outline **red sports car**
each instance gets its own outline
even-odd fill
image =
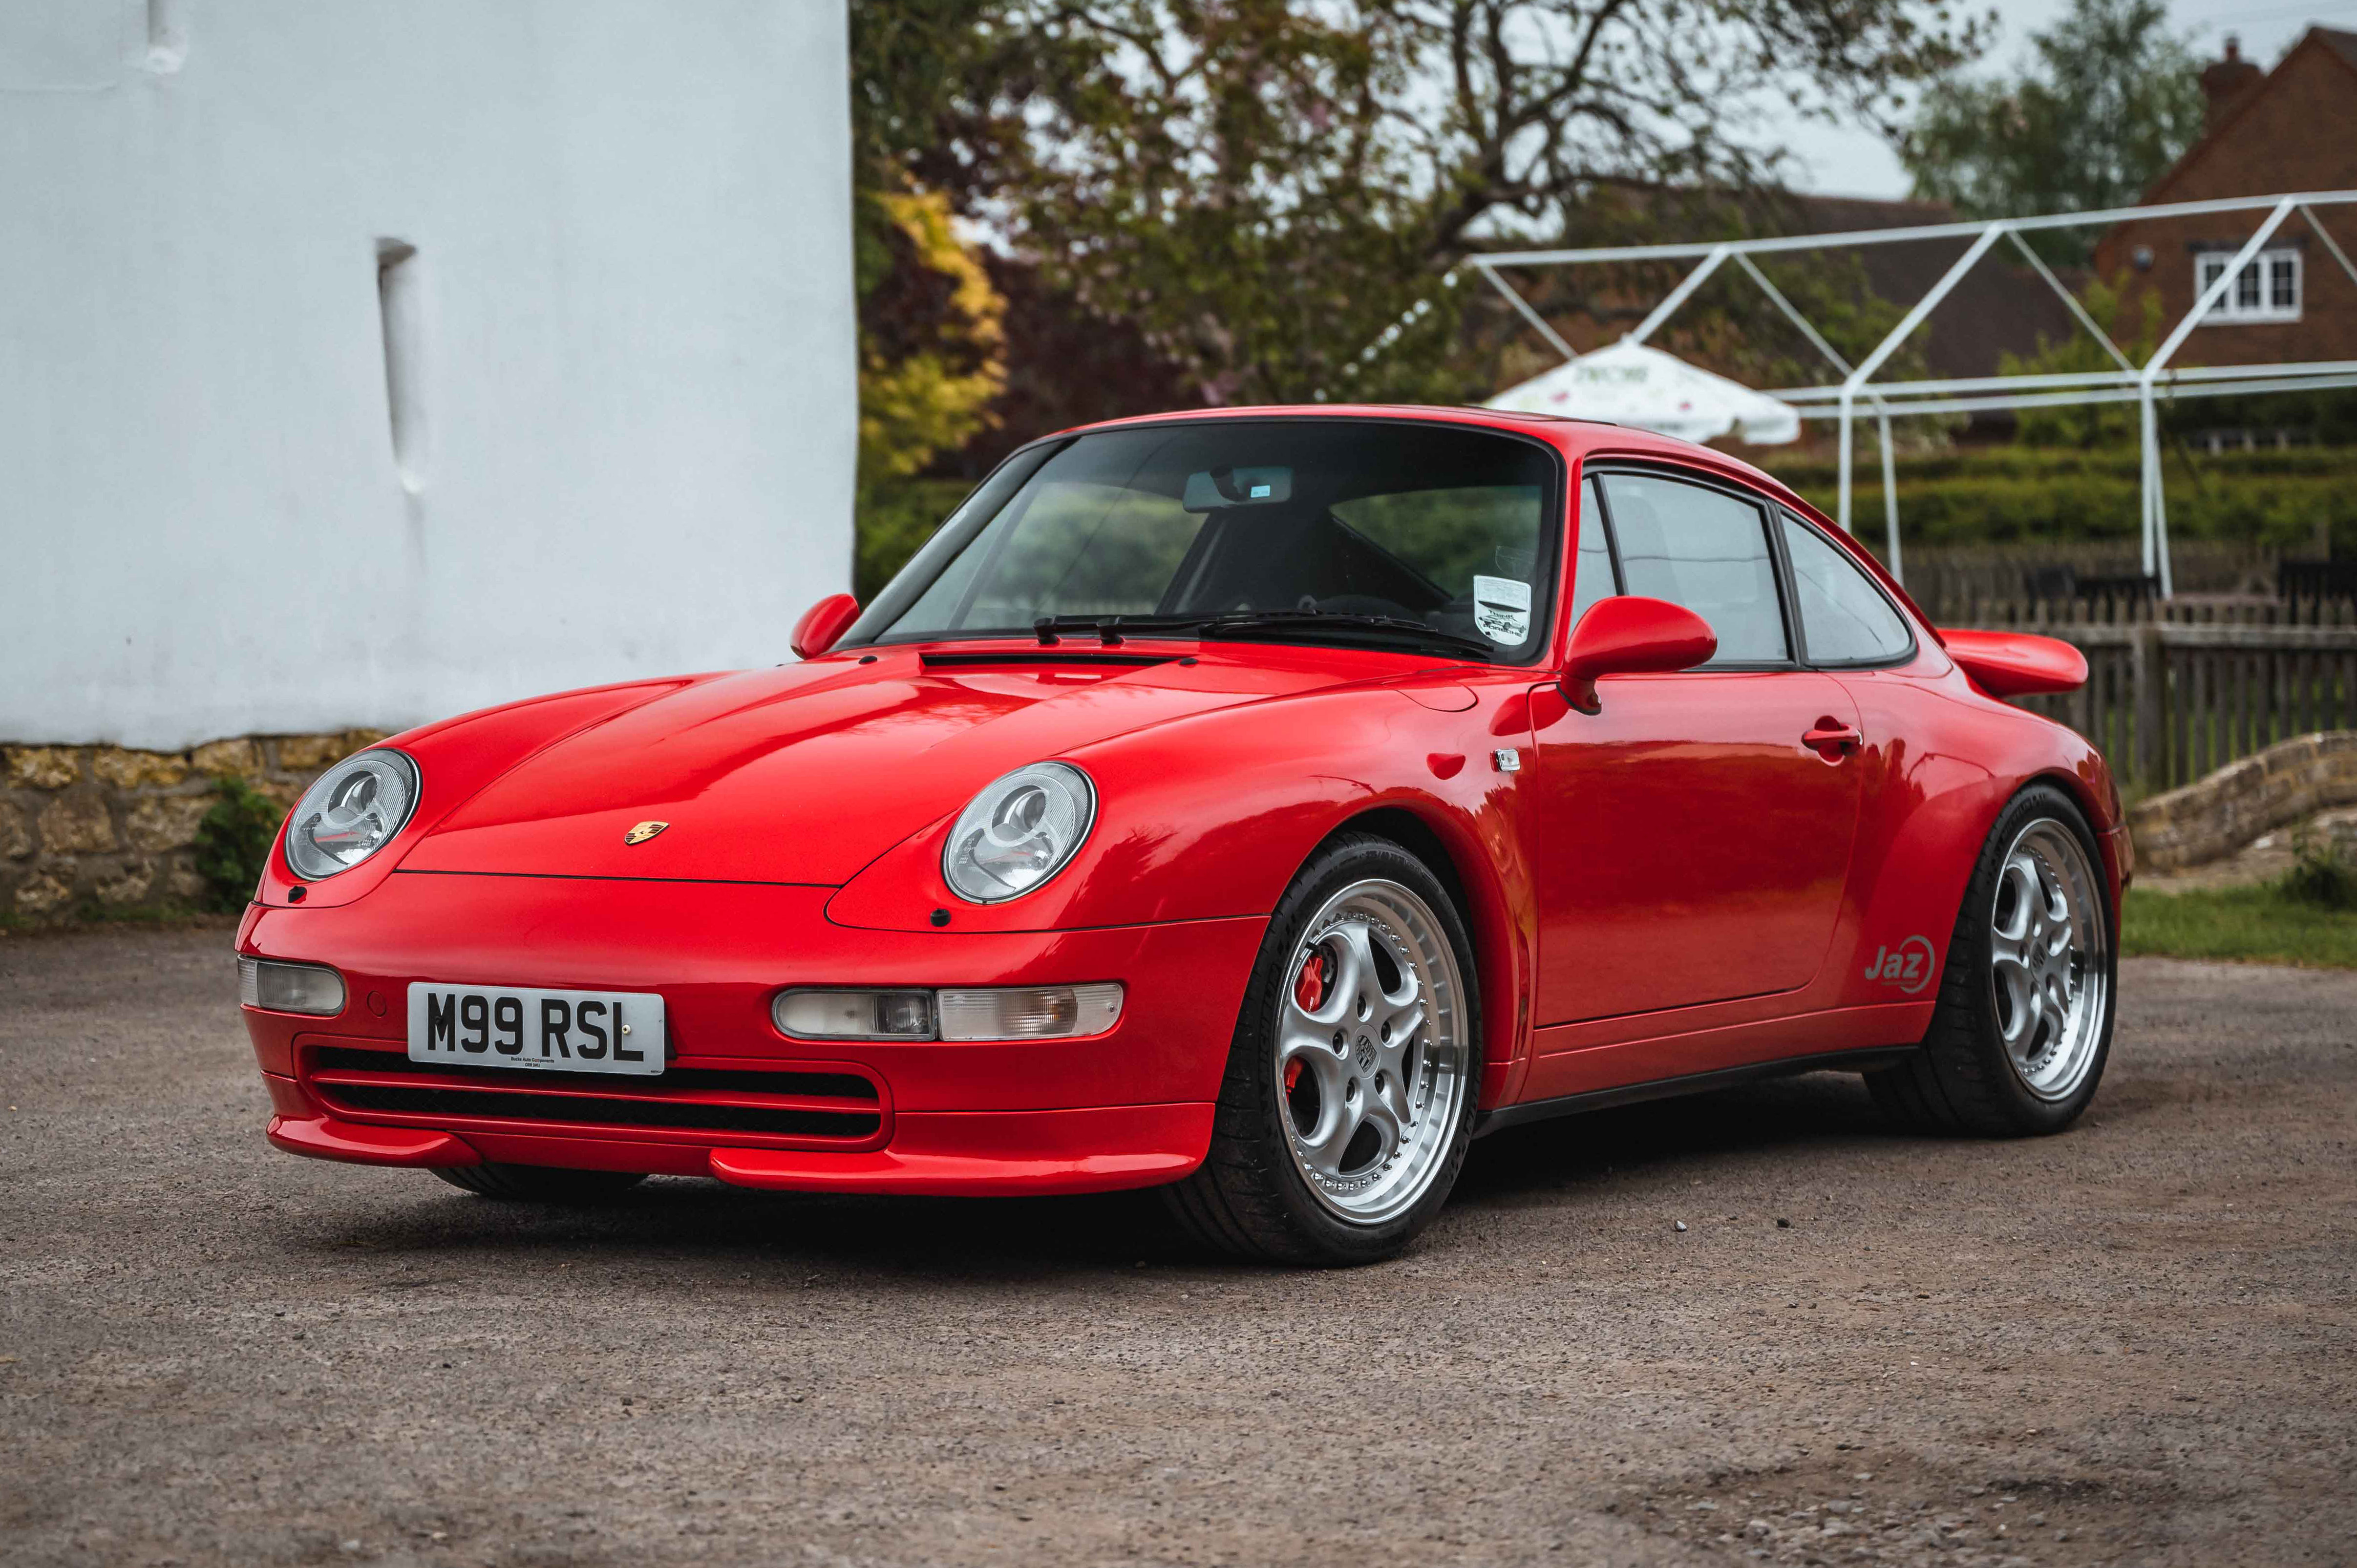
[[[1783,485],[1717,452],[1603,424],[1450,410],[1316,407],[1189,413],[1103,424],[1025,446],[984,482],[870,606],[833,597],[802,618],[789,665],[627,683],[527,701],[419,728],[339,763],[291,813],[238,937],[245,1017],[274,1104],[268,1138],[289,1153],[427,1170],[490,1197],[587,1199],[661,1172],[776,1189],[1039,1195],[1156,1186],[1201,1240],[1252,1257],[1333,1264],[1394,1253],[1445,1202],[1473,1136],[1515,1122],[1798,1069],[1862,1070],[1882,1108],[1910,1127],[1993,1136],[2057,1132],[2090,1103],[2112,1034],[2117,904],[2132,854],[2105,763],[2072,731],[1998,700],[2084,680],[2075,650],[2032,637],[1933,630],[1871,557]]]

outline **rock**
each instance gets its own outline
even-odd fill
[[[51,789],[62,789],[73,783],[81,774],[72,748],[56,747],[9,746],[5,749],[7,782],[13,786]]]
[[[121,789],[136,789],[150,787],[170,788],[186,780],[189,770],[187,759],[183,756],[102,746],[92,753],[91,772],[100,781]]]
[[[1674,1222],[1674,1230],[1682,1233],[1686,1231],[1688,1227],[1683,1220]]]
[[[1780,1218],[1775,1220],[1776,1227],[1780,1229],[1791,1229],[1791,1221],[1786,1218]]]
[[[67,854],[110,850],[117,847],[115,835],[103,801],[91,796],[59,798],[43,810],[38,820],[42,846],[50,853]]]
[[[166,872],[166,893],[174,903],[192,903],[200,899],[207,891],[205,881],[184,859],[175,858],[168,865]]]
[[[264,771],[259,749],[252,740],[241,737],[211,741],[196,748],[190,755],[196,772],[217,778],[229,775],[252,776]]]
[[[44,873],[28,879],[16,889],[14,901],[17,913],[28,916],[45,916],[63,908],[71,897],[71,888],[53,875]]]
[[[0,801],[0,857],[14,859],[22,858],[31,853],[33,843],[31,830],[22,811],[11,804]]]
[[[125,835],[133,848],[152,854],[181,848],[195,843],[198,827],[213,802],[210,795],[167,797],[150,797],[138,800],[125,818]]]
[[[358,748],[347,746],[345,735],[336,734],[281,737],[274,743],[278,767],[288,771],[315,771],[322,769]]]
[[[112,905],[135,904],[145,897],[153,881],[154,870],[152,864],[145,861],[132,861],[124,865],[113,876],[102,875],[96,889],[101,901]]]

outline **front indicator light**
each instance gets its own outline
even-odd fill
[[[1125,992],[1119,982],[1071,985],[931,991],[833,989],[787,991],[774,998],[771,1015],[779,1031],[792,1037],[823,1040],[932,1040],[967,1042],[1058,1038],[1096,1035],[1111,1029],[1120,1017]]]
[[[927,991],[879,990],[806,990],[783,993],[773,1001],[773,1021],[780,1031],[791,1036],[820,1039],[931,1039],[935,1036],[932,993]]]
[[[1055,1038],[1100,1034],[1119,1021],[1125,989],[1115,982],[1078,985],[947,991],[938,993],[939,1036],[947,1042]]]
[[[343,980],[337,972],[328,967],[282,962],[241,956],[239,960],[241,1004],[259,1010],[330,1016],[344,1011],[347,993]]]

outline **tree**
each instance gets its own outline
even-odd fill
[[[2091,449],[2138,440],[2139,409],[2133,402],[2024,408],[2018,415],[2017,436],[2025,445]],[[2092,318],[2101,324],[2132,363],[2141,364],[2156,350],[2160,334],[2163,305],[2157,290],[2134,290],[2125,272],[2109,285],[2098,278],[2089,280],[2081,296]],[[2028,357],[2000,354],[1999,373],[2009,376],[2116,371],[2117,365],[2092,337],[2081,330],[2055,343],[2040,335],[2038,352]]]
[[[958,212],[987,221],[1090,313],[1134,323],[1211,403],[1353,397],[1457,399],[1489,389],[1485,367],[1466,353],[1468,321],[1494,317],[1494,300],[1451,273],[1475,246],[1617,232],[1696,193],[1772,188],[1782,163],[1763,130],[1771,102],[1890,126],[1909,85],[1953,68],[1975,44],[1974,26],[1953,26],[1942,0],[854,0],[855,82],[865,181],[946,194]]]
[[[996,0],[860,0],[851,10],[855,278],[859,317],[859,480],[863,490],[920,471],[940,453],[957,448],[991,424],[991,404],[1005,383],[1002,322],[1005,306],[973,245],[956,232],[958,213],[997,177],[1003,162],[1028,156],[1018,106],[1028,95],[1023,35],[1007,24],[1009,6]]]
[[[1772,187],[1782,162],[1762,130],[1770,102],[1889,124],[1907,84],[1953,67],[1977,37],[1926,0],[1042,0],[1023,9],[1060,71],[1044,87],[1031,182],[1009,200],[1017,230],[1093,310],[1135,319],[1214,403],[1372,396],[1457,399],[1483,387],[1462,354],[1466,313],[1487,291],[1448,286],[1448,274],[1477,244],[1587,235],[1599,196],[1620,191],[1646,211],[1695,191]]]
[[[1952,77],[1932,89],[1898,147],[1919,198],[1948,201],[1967,217],[1999,217],[2104,209],[2133,204],[2201,133],[2204,110],[2194,58],[2184,40],[2167,30],[2163,0],[2073,0],[2072,10],[2054,29],[2032,36],[2037,59],[2030,70],[2011,81],[1978,81]],[[2055,231],[2040,237],[2040,248],[2059,260],[2083,261],[2097,237],[2091,232]]]

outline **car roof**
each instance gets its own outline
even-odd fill
[[[1603,456],[1663,458],[1716,470],[1758,487],[1811,516],[1815,511],[1772,476],[1745,461],[1700,444],[1610,422],[1544,413],[1504,411],[1472,406],[1313,403],[1234,406],[1178,410],[1099,422],[1056,433],[1070,435],[1154,424],[1255,418],[1317,418],[1391,422],[1405,420],[1501,430],[1543,439],[1572,458]]]

